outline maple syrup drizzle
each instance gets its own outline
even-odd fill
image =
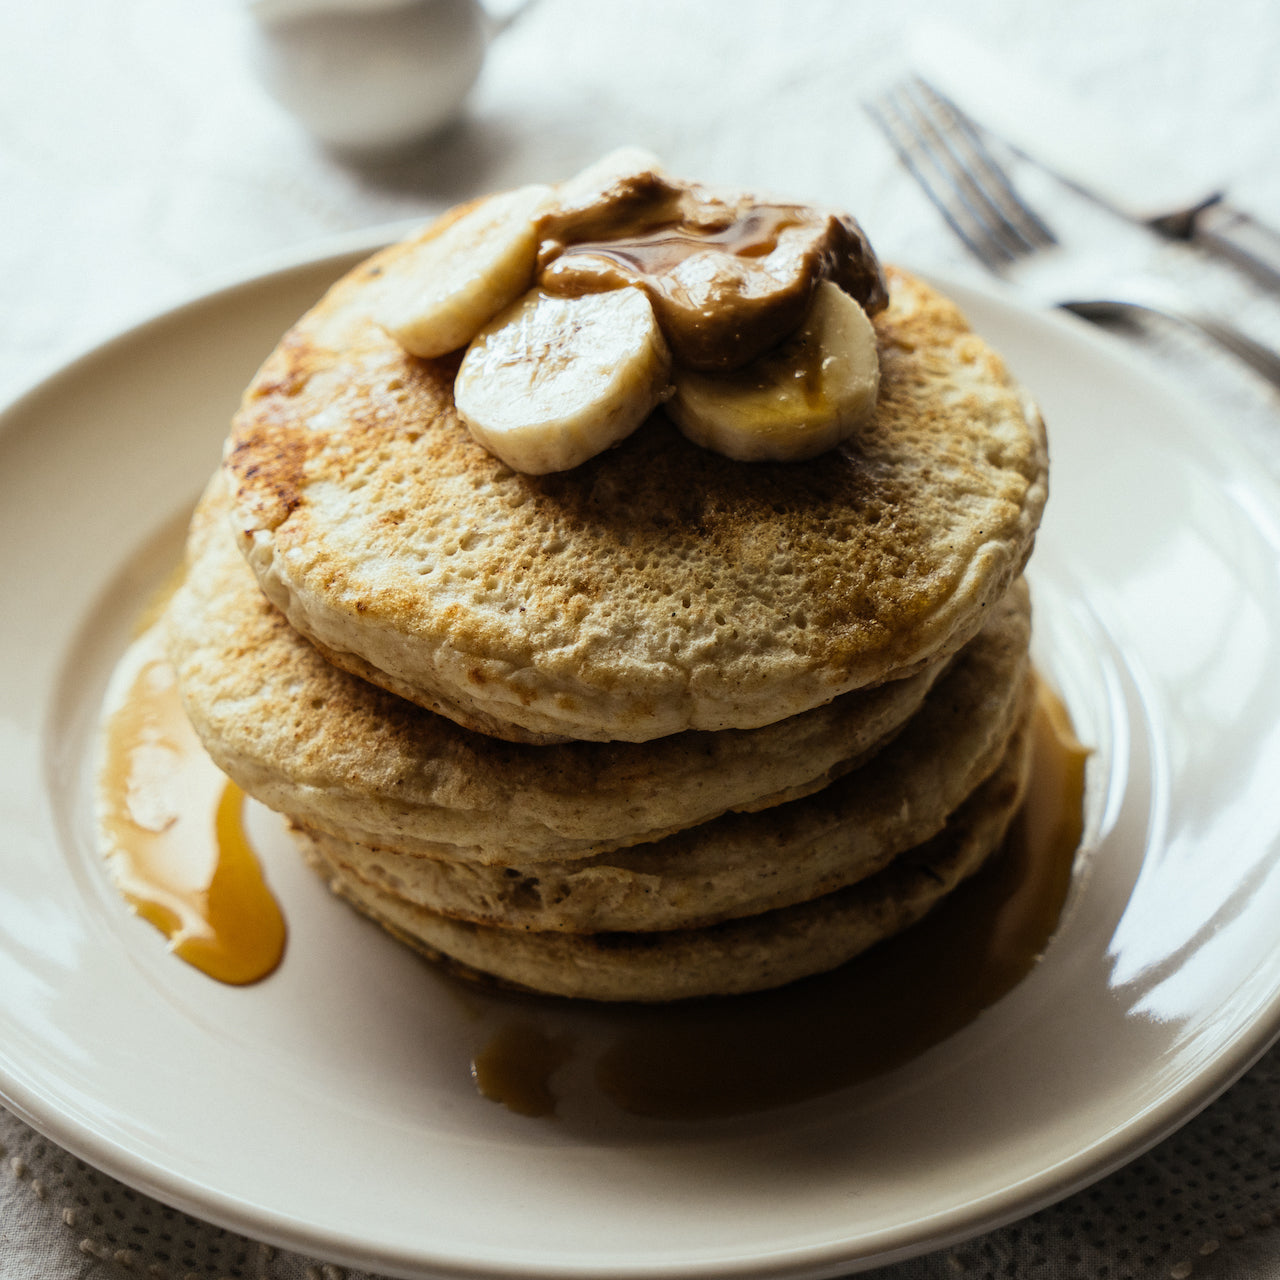
[[[117,669],[108,696],[103,759],[99,782],[98,824],[102,846],[114,882],[133,910],[169,938],[171,952],[214,979],[236,986],[256,982],[274,971],[284,954],[286,924],[242,829],[243,794],[209,759],[182,710],[173,672],[165,659],[158,631],[153,627],[136,640]]]
[[[503,1026],[473,1060],[471,1065],[472,1077],[478,1089],[484,1096],[518,1114],[533,1117],[547,1116],[554,1112],[557,1100],[552,1083],[553,1074],[569,1061],[573,1053],[574,1043],[570,1035],[553,1033],[531,1021],[509,1023]]]
[[[752,208],[748,213],[712,230],[685,230],[669,225],[635,231],[606,238],[593,238],[567,244],[560,250],[558,261],[585,254],[615,261],[627,276],[643,281],[650,286],[694,254],[714,249],[745,258],[764,258],[777,247],[781,232],[804,221],[805,210],[798,207],[760,205]]]
[[[1002,847],[979,873],[962,884],[923,921],[841,968],[772,992],[663,1006],[594,1007],[590,1018],[605,1035],[594,1065],[595,1087],[625,1112],[664,1119],[695,1120],[741,1114],[801,1101],[856,1083],[906,1062],[965,1026],[1017,984],[1035,966],[1058,922],[1082,834],[1085,765],[1089,752],[1076,740],[1066,708],[1040,681],[1034,718],[1032,771],[1027,794]],[[548,1116],[556,1110],[555,1070],[579,1052],[558,1005],[547,1004],[536,1017],[537,1003],[492,996],[501,1026],[471,1063],[473,1079],[482,1095],[523,1115]]]

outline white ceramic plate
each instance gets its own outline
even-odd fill
[[[1064,692],[1082,734],[1097,747],[1090,782],[1089,847],[1060,931],[1032,976],[967,1028],[892,1074],[803,1105],[731,1121],[659,1125],[598,1110],[552,1122],[523,1119],[477,1096],[464,1072],[470,1012],[417,960],[328,897],[261,814],[254,828],[292,929],[286,963],[254,989],[224,989],[166,955],[158,935],[130,916],[106,883],[89,838],[88,773],[97,700],[138,608],[175,559],[184,515],[212,467],[239,389],[282,330],[353,257],[347,252],[293,265],[190,303],[88,354],[10,409],[0,432],[0,832],[0,1092],[24,1119],[96,1165],[168,1202],[258,1238],[392,1274],[456,1277],[827,1276],[920,1252],[1028,1212],[1115,1167],[1186,1119],[1248,1066],[1280,1029],[1280,787],[1280,502],[1214,423],[1186,410],[1105,342],[1071,321],[1026,313],[995,296],[952,290],[1041,400],[1053,432],[1053,497],[1035,560],[1038,659]]]

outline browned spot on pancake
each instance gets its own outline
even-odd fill
[[[302,339],[291,333],[285,335],[275,352],[263,367],[248,394],[251,399],[260,400],[275,396],[293,397],[304,389],[316,365],[311,347]]]
[[[246,534],[258,528],[273,528],[282,522],[301,502],[304,470],[308,450],[305,441],[295,438],[278,439],[267,427],[251,431],[237,440],[225,463],[232,476],[237,503]]]

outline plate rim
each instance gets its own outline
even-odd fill
[[[1001,1201],[982,1214],[971,1205],[951,1208],[924,1241],[906,1225],[881,1232],[882,1245],[869,1254],[851,1257],[838,1242],[813,1244],[767,1259],[770,1274],[801,1277],[879,1266],[937,1249],[1017,1220],[1098,1180],[1150,1149],[1208,1105],[1263,1056],[1280,1035],[1280,995],[1276,995],[1265,1010],[1212,1055],[1210,1065],[1109,1136],[1104,1145],[1056,1163],[1014,1188],[991,1192],[978,1203]],[[586,1276],[672,1277],[674,1265],[644,1263],[623,1270],[611,1263],[606,1274],[593,1264],[569,1260],[508,1266],[386,1253],[340,1229],[317,1230],[314,1225],[290,1222],[223,1189],[193,1186],[189,1178],[157,1167],[99,1133],[77,1125],[49,1094],[15,1076],[0,1058],[0,1100],[25,1123],[110,1176],[218,1226],[306,1253],[319,1252],[344,1265],[380,1268],[390,1274],[419,1276],[443,1265],[450,1275],[479,1277]],[[74,377],[87,363],[235,293],[260,286],[273,278],[338,265],[401,235],[416,219],[312,241],[252,265],[87,344],[40,375],[0,409],[0,434],[6,434],[41,396]],[[1099,358],[1150,386],[1154,373],[1138,355],[1073,316],[1036,311],[1036,319],[1091,346]],[[1023,316],[1030,311],[1010,290],[928,271],[920,273],[954,296],[964,310],[969,296]],[[728,1265],[722,1259],[679,1264],[680,1276],[729,1277],[759,1275],[760,1254]],[[1242,439],[1223,432],[1213,445],[1233,469],[1253,463],[1253,454]],[[1253,483],[1275,518],[1280,519],[1280,484],[1255,466]],[[1185,406],[1183,417],[1201,433],[1210,431],[1201,406]]]

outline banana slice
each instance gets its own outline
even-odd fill
[[[536,217],[549,205],[554,193],[550,185],[534,184],[490,197],[436,235],[415,245],[403,262],[403,274],[392,285],[374,319],[411,355],[434,358],[465,346],[488,320],[527,290],[533,282],[538,237]]]
[[[821,281],[803,323],[788,340],[735,372],[723,374],[678,370],[675,376],[675,390],[666,410],[685,435],[695,443],[738,460],[803,460],[824,452],[852,434],[874,409],[879,385],[879,368],[875,332],[862,307],[833,283]]]
[[[572,214],[596,208],[609,192],[620,185],[627,187],[638,182],[660,179],[664,176],[659,160],[651,151],[635,146],[624,146],[615,149],[574,175],[559,183],[556,190],[557,203],[561,210]]]
[[[532,475],[570,469],[626,438],[670,392],[671,356],[647,297],[639,288],[629,287],[567,299],[533,290],[476,334],[455,380],[455,406],[476,440],[513,469]]]

